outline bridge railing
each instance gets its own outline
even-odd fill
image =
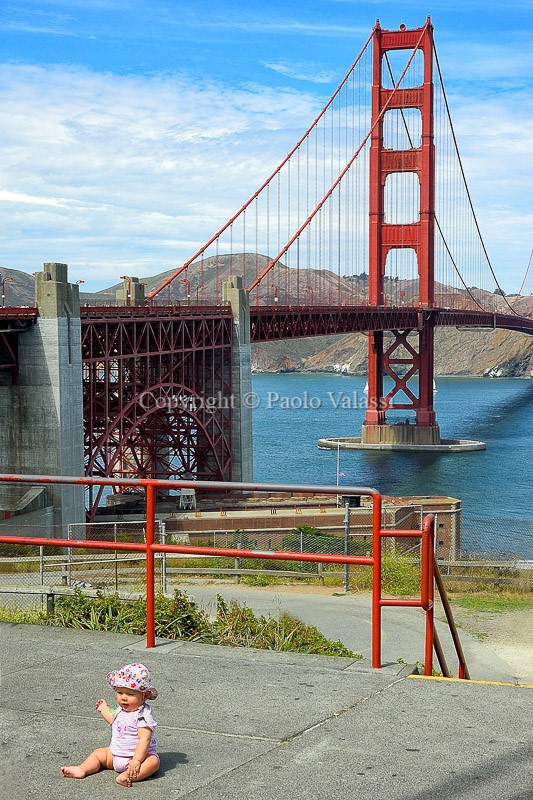
[[[385,529],[382,525],[382,497],[375,489],[367,487],[342,486],[343,497],[369,497],[371,502],[372,547],[369,554],[359,555],[247,549],[238,547],[215,547],[165,543],[156,541],[156,497],[158,491],[189,489],[204,492],[263,493],[337,496],[339,490],[337,486],[272,484],[205,481],[186,481],[139,479],[81,478],[64,476],[0,475],[0,484],[43,484],[118,487],[144,493],[145,505],[145,540],[134,542],[29,536],[0,535],[0,544],[4,544],[109,551],[126,554],[139,554],[145,562],[146,624],[146,648],[155,648],[155,554],[173,554],[336,564],[370,566],[372,571],[371,663],[373,668],[382,668],[382,608],[389,606],[420,607],[425,612],[425,643],[424,674],[431,675],[433,670],[433,650],[434,644],[444,674],[449,675],[434,624],[434,589],[438,566],[434,553],[434,517],[430,514],[423,520],[422,530]],[[419,538],[421,542],[421,588],[419,598],[397,598],[383,597],[382,582],[382,542],[386,537],[403,538]],[[451,625],[455,645],[459,658],[459,677],[469,677],[449,606],[445,600],[445,609]],[[439,590],[445,591],[440,579]]]

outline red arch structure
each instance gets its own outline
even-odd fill
[[[84,444],[87,475],[104,477],[180,479],[194,477],[199,480],[232,480],[232,387],[231,370],[232,348],[232,316],[229,308],[182,309],[178,315],[172,310],[142,308],[86,308],[82,309],[82,345],[84,412]],[[91,488],[88,506],[90,516],[99,505],[103,487]]]

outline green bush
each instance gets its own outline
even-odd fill
[[[141,635],[146,633],[146,601],[140,597],[134,601],[121,601],[118,595],[103,595],[99,592],[95,598],[85,596],[79,588],[72,596],[66,596],[56,599],[54,612],[46,616],[46,624],[85,629]],[[155,600],[156,635],[164,638],[175,639],[182,638],[191,639],[196,638],[208,625],[206,616],[184,592],[176,591],[172,599],[158,593]]]
[[[382,559],[382,589],[384,593],[401,596],[411,596],[415,597],[420,596],[421,588],[421,575],[419,562],[407,556],[391,554],[383,554]]]
[[[338,641],[330,641],[316,628],[305,624],[295,616],[287,613],[280,614],[279,618],[256,616],[252,610],[233,601],[229,606],[222,597],[217,595],[217,616],[212,625],[213,643],[231,646],[241,646],[280,651],[285,651],[360,658]]]
[[[206,643],[318,654],[361,658],[338,641],[330,641],[314,627],[308,626],[292,615],[282,613],[279,618],[256,616],[252,610],[234,601],[228,606],[219,594],[217,598],[217,611],[215,619],[211,620],[185,593],[176,590],[172,598],[159,594],[155,600],[156,636],[170,640],[181,639]],[[41,618],[44,624],[94,630],[142,635],[146,632],[146,603],[142,598],[132,601],[121,601],[117,595],[105,596],[100,594],[95,598],[86,597],[78,589],[72,597],[57,598],[54,614],[42,614]]]

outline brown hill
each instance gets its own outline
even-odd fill
[[[436,328],[435,371],[437,375],[470,375],[498,377],[529,377],[532,363],[532,339],[524,334],[500,330],[472,330],[449,328]],[[342,370],[354,374],[366,374],[367,338],[364,334],[348,334],[344,335],[267,343],[252,346],[252,366],[255,371],[266,372],[296,371],[309,372],[331,372]],[[34,280],[32,275],[15,269],[2,268],[0,276],[13,279],[5,283],[5,306],[34,306]],[[189,269],[191,303],[195,298],[196,289],[203,281],[205,299],[214,294],[218,274],[227,274],[227,255],[219,259],[219,272],[215,266],[214,259],[206,260],[201,271],[199,265],[192,265]],[[82,302],[90,304],[114,304],[116,291],[121,282],[95,293],[81,293]],[[159,295],[159,303],[185,303],[186,286],[177,279]],[[247,255],[233,258],[232,267],[236,273],[240,272],[245,261],[250,269],[260,260],[261,267],[269,263],[265,256]],[[533,296],[506,298],[521,315],[533,315]],[[160,285],[171,272],[167,271],[141,280],[149,290]],[[296,292],[293,271],[281,266],[286,272],[285,284],[291,296]],[[408,281],[401,285],[405,295],[411,297],[414,290]],[[365,288],[366,276],[362,275],[356,279],[361,292]],[[266,286],[259,294],[260,299],[268,299]],[[329,274],[324,284],[326,288],[332,284],[333,276]],[[502,309],[506,302],[501,298]],[[341,279],[349,284],[351,279]]]
[[[473,330],[449,328],[437,328],[435,336],[435,375],[465,375],[496,377],[529,377],[532,363],[532,337],[511,331],[497,330]],[[254,371],[275,372],[289,371],[310,372],[330,372],[343,371],[351,374],[364,375],[367,370],[367,337],[363,334],[347,334],[337,337],[319,337],[306,341],[305,346],[299,341],[285,341],[252,346],[252,363]]]

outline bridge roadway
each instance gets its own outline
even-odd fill
[[[144,637],[0,623],[2,691],[0,784],[12,800],[93,800],[97,797],[123,797],[123,789],[114,783],[114,773],[105,772],[80,780],[62,778],[60,765],[79,763],[92,749],[109,743],[109,728],[93,708],[100,696],[112,701],[104,674],[127,663],[141,661],[149,667],[160,696],[153,703],[161,766],[160,773],[131,791],[145,798],[189,798],[196,800],[298,800],[311,797],[321,800],[434,800],[525,800],[533,796],[533,746],[530,705],[533,689],[514,685],[428,679],[409,676],[409,668],[397,663],[375,672],[361,661],[159,640],[154,650],[146,650]],[[346,598],[334,598],[341,605]]]
[[[367,306],[345,307],[323,306],[310,307],[276,306],[252,306],[250,310],[252,342],[297,338],[308,336],[328,335],[375,330],[419,330],[429,323],[439,326],[468,328],[505,329],[533,335],[533,318],[478,310],[442,308],[426,309],[415,307],[375,307]],[[185,317],[218,316],[222,310],[219,306],[83,306],[80,313],[83,320],[112,319],[167,318],[178,314]],[[0,338],[6,333],[22,332],[32,326],[38,316],[38,309],[31,307],[0,308]]]
[[[533,335],[533,319],[512,315],[471,310],[442,309],[438,308],[429,310],[409,307],[333,307],[327,306],[310,308],[280,307],[252,307],[250,311],[251,333],[251,342],[271,341],[309,336],[328,335],[356,332],[403,330],[420,330],[430,323],[436,326],[495,329],[501,328]]]

